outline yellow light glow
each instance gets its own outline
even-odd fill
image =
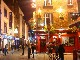
[[[63,8],[61,7],[55,11],[59,12],[57,13],[62,13],[63,12]]]
[[[18,29],[16,28],[15,27],[14,33],[18,33]]]
[[[39,7],[38,14],[42,15],[41,14],[41,9]]]
[[[32,2],[35,2],[37,0],[32,0]]]
[[[44,24],[42,23],[39,25],[44,26]]]

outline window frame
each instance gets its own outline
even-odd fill
[[[68,0],[68,5],[73,5],[73,0]]]
[[[4,8],[4,17],[7,17],[7,13],[8,13],[6,8]]]
[[[52,0],[44,0],[44,6],[52,6]]]
[[[44,25],[47,25],[48,27],[47,20],[49,20],[48,24],[50,22],[49,26],[50,25],[53,24],[53,14],[51,13],[45,13],[44,16],[44,21],[45,19]]]

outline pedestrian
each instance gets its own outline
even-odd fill
[[[8,55],[8,44],[6,44],[6,51]]]
[[[35,47],[33,43],[32,46],[31,46],[33,58],[34,58],[34,53]]]
[[[5,44],[5,47],[3,51],[4,51],[4,55],[6,56],[7,49]]]
[[[31,46],[29,44],[28,49],[28,59],[30,59],[31,50]]]
[[[59,58],[60,60],[64,60],[64,54],[65,50],[63,44],[60,44],[59,47],[58,51],[59,53]]]
[[[24,42],[22,45],[22,52],[23,50],[22,55],[24,55]]]
[[[59,45],[58,47],[58,43],[57,41],[54,47],[54,48],[56,55],[56,60],[58,57],[58,51]]]
[[[14,51],[14,45],[11,45],[11,52],[13,55]]]

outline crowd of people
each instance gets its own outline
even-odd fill
[[[64,60],[64,51],[65,53],[64,45],[62,44],[57,43],[59,42],[55,42],[53,43],[49,43],[47,47],[48,48],[48,52],[50,55],[54,52],[53,51],[55,52],[55,57],[54,58],[58,60],[58,59],[63,60]]]
[[[53,54],[53,50],[55,53],[55,59],[65,60],[64,59],[64,51],[65,53],[64,45],[62,44],[57,43],[59,42],[54,43],[56,42],[52,43],[49,43],[47,47],[48,48],[48,52],[49,54]],[[30,44],[26,47],[28,47],[28,59],[30,59],[30,56],[31,54],[34,59],[34,50],[36,49],[34,43],[33,43],[31,44]],[[8,55],[8,45],[6,44],[4,49],[2,50],[5,56],[6,56],[7,53]],[[13,54],[14,53],[14,49],[15,49],[14,45],[11,45],[11,53]],[[24,44],[22,44],[22,55],[24,55]]]

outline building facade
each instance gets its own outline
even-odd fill
[[[78,13],[78,5],[77,0],[67,0],[62,2],[62,0],[57,1],[53,0],[41,0],[43,1],[39,0],[37,0],[35,1],[36,7],[36,12],[35,10],[36,14],[36,21],[38,22],[38,26],[41,26],[43,23],[44,26],[48,26],[55,25],[53,26],[57,29],[62,28],[66,28],[64,29],[68,28],[69,25],[72,19],[71,18],[72,13]]]
[[[75,48],[76,49],[80,48],[77,46],[80,46],[76,43],[78,43],[78,38],[76,34],[77,34],[70,30],[70,29],[74,30],[71,28],[69,28],[70,24],[71,24],[75,21],[76,21],[79,16],[80,16],[79,13],[79,0],[63,0],[65,1],[59,0],[35,0],[36,9],[34,13],[33,14],[33,20],[35,21],[35,25],[33,24],[35,26],[31,26],[34,30],[35,34],[36,33],[38,43],[37,41],[37,50],[38,52],[42,52],[46,51],[46,43],[43,49],[43,46],[42,48],[43,43],[50,42],[51,42],[51,43],[56,41],[57,42],[61,44],[64,44],[65,46],[66,52],[73,52],[71,51]],[[45,31],[46,29],[46,33]]]
[[[25,37],[23,41],[26,40],[27,40],[28,33],[27,35],[28,30],[25,29],[29,29],[28,28],[25,21],[23,17],[24,17],[24,15],[18,4],[17,0],[14,1],[14,0],[11,2],[11,0],[9,5],[9,2],[6,2],[6,0],[0,0],[0,4],[1,2],[0,7],[0,13],[1,11],[0,20],[0,25],[1,23],[0,28],[0,34],[1,38],[0,43],[0,47],[4,48],[7,43],[9,47],[10,50],[11,44],[18,45],[19,45],[20,40],[19,42],[20,38],[22,38],[22,35],[26,36]],[[11,5],[12,2],[13,4]]]

